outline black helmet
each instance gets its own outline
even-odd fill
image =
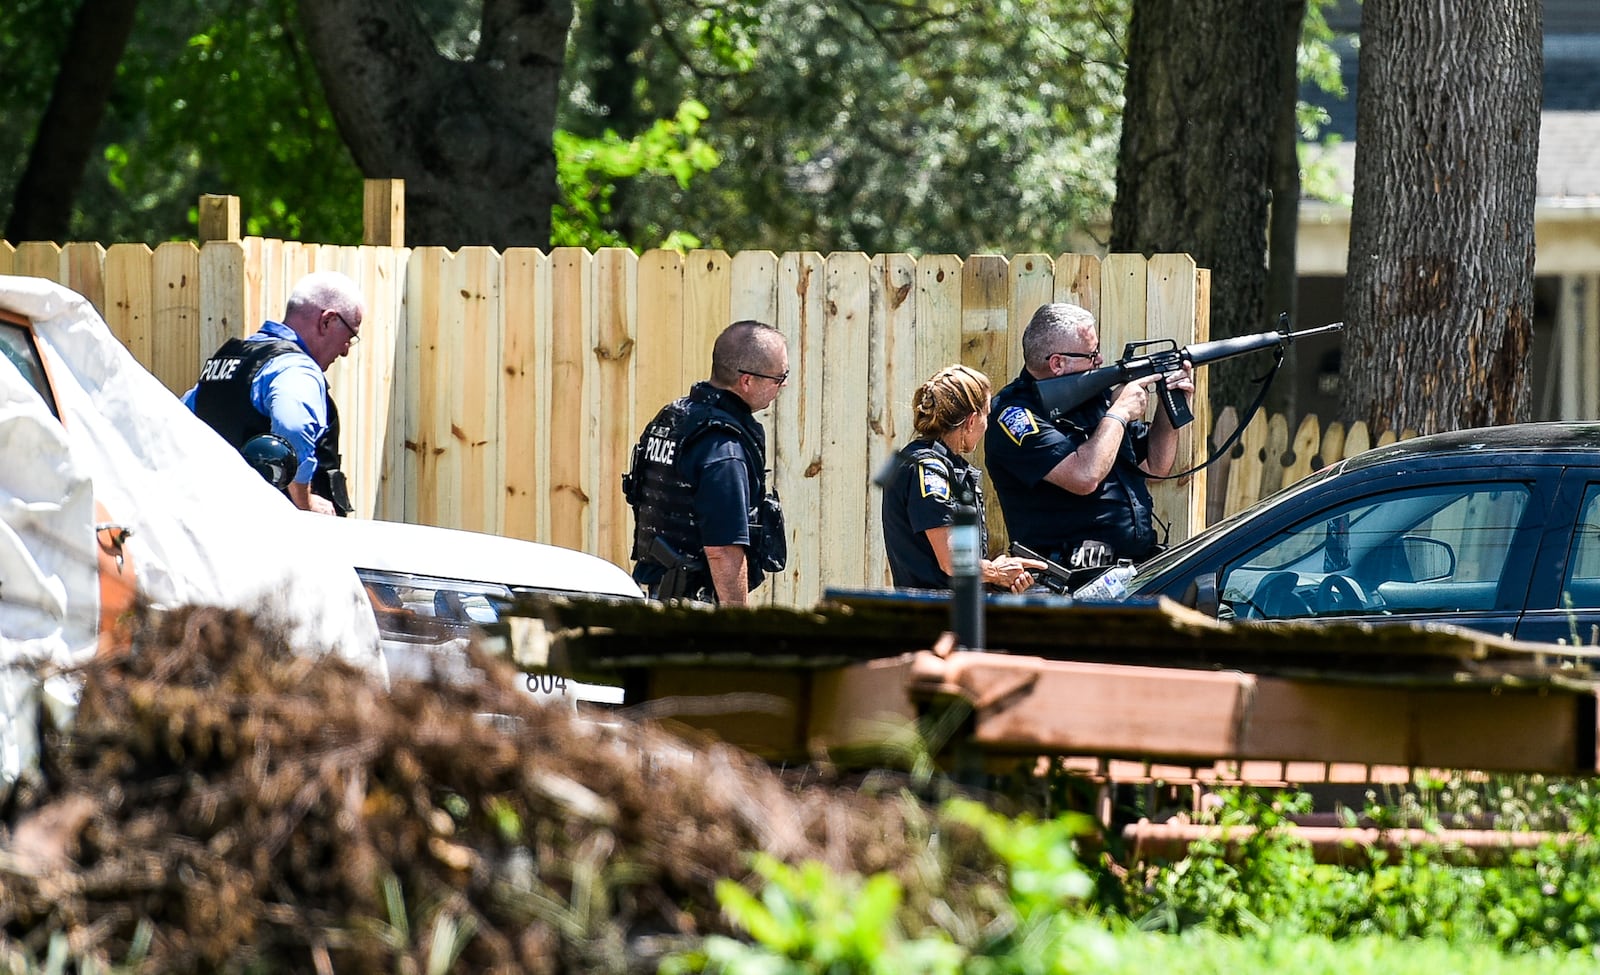
[[[281,491],[289,484],[298,465],[293,448],[284,438],[267,432],[251,438],[240,449],[245,460],[274,487]]]

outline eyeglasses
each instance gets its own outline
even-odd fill
[[[350,337],[349,344],[353,346],[360,342],[360,336],[356,329],[350,326],[349,324],[340,313],[334,312],[335,316],[343,326],[349,333]]]
[[[1071,352],[1067,351],[1051,353],[1052,357],[1057,355],[1073,359],[1095,360],[1101,357],[1101,350],[1098,348],[1091,352]]]
[[[769,380],[779,385],[785,384],[789,377],[790,373],[786,371],[778,375],[771,375],[749,370],[742,369],[738,370],[741,374],[753,376]]]

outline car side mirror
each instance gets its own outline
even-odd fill
[[[1181,599],[1182,604],[1211,617],[1218,617],[1221,605],[1218,586],[1218,573],[1214,571],[1197,575],[1186,589]]]
[[[1457,564],[1457,556],[1452,546],[1445,542],[1431,537],[1418,535],[1406,535],[1401,539],[1402,551],[1412,582],[1429,582],[1442,580],[1454,575]]]

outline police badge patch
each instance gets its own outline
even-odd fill
[[[1036,417],[1026,407],[1012,406],[1004,409],[1000,414],[997,421],[1014,443],[1021,445],[1028,436],[1038,433],[1040,429]]]
[[[925,498],[931,497],[943,501],[950,500],[950,486],[947,473],[943,466],[935,462],[923,461],[918,465],[921,496]]]

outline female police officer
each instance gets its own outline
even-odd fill
[[[886,547],[894,584],[898,588],[949,589],[951,568],[950,535],[958,502],[976,506],[980,525],[984,524],[980,471],[963,458],[981,442],[987,425],[991,384],[981,372],[958,364],[940,370],[917,390],[912,401],[916,439],[899,452],[900,461],[883,493],[882,517]],[[981,578],[988,584],[1020,593],[1033,584],[1031,570],[1045,567],[1041,562],[1005,556],[994,560],[980,559]]]

